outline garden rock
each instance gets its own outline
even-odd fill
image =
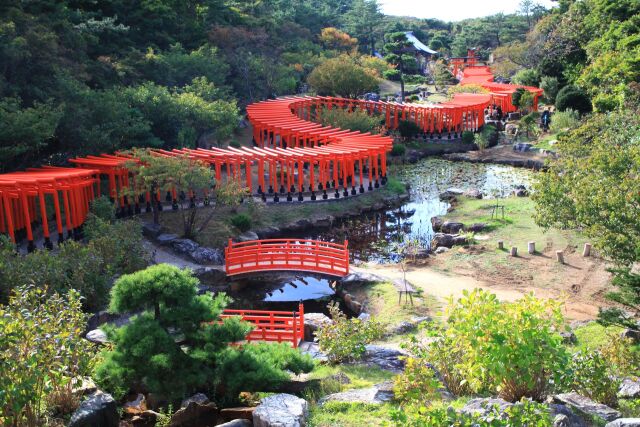
[[[88,341],[101,345],[106,345],[109,341],[107,336],[105,332],[100,329],[95,329],[88,332],[85,337]]]
[[[605,427],[640,427],[640,418],[621,418],[614,421],[607,423]]]
[[[441,231],[444,233],[452,234],[456,234],[464,228],[464,224],[459,222],[452,222],[448,221],[443,223],[441,227]]]
[[[260,240],[259,239],[258,235],[254,232],[252,231],[248,231],[241,234],[236,239],[240,242],[244,242],[256,240]]]
[[[253,412],[255,411],[255,407],[237,407],[233,408],[225,408],[220,411],[220,415],[224,421],[231,421],[241,419],[252,421],[253,419]]]
[[[208,397],[206,403],[199,403],[198,401],[204,402],[202,396],[206,397],[207,396],[198,394],[185,401],[186,405],[173,414],[169,426],[172,427],[190,427],[215,426],[218,422],[218,410],[215,404],[208,401]]]
[[[404,371],[405,362],[401,358],[407,355],[405,353],[396,349],[375,345],[367,345],[365,352],[362,357],[357,363],[372,366],[377,366],[382,369],[392,372],[397,373]]]
[[[550,412],[551,417],[554,418],[554,427],[588,427],[584,420],[565,405],[551,403],[548,405]]]
[[[220,424],[216,427],[250,427],[252,426],[252,422],[248,420],[244,419],[236,419],[222,424]]]
[[[573,344],[577,343],[577,338],[574,332],[570,331],[568,332],[561,332],[560,335],[562,338],[564,343],[567,344]]]
[[[154,427],[159,419],[161,418],[161,414],[151,410],[147,410],[135,416],[130,420],[130,424],[134,427]]]
[[[527,190],[525,189],[516,189],[518,190],[514,190],[514,195],[517,197],[527,197],[529,194]]]
[[[623,338],[630,339],[635,343],[640,343],[640,330],[638,330],[627,328],[621,332],[621,337]]]
[[[499,412],[502,413],[507,409],[514,405],[514,404],[506,401],[500,398],[476,398],[470,400],[461,410],[462,413],[470,414],[471,415],[476,414],[481,416],[485,416],[489,415],[493,411],[493,407],[497,407]]]
[[[89,395],[94,393],[98,390],[96,385],[92,378],[88,377],[78,377],[71,380],[72,388],[72,393],[77,396],[82,396]]]
[[[444,191],[445,192],[440,193],[439,198],[444,201],[450,201],[455,199],[456,197],[464,194],[464,191],[456,188],[450,188]]]
[[[182,254],[189,254],[193,252],[200,247],[198,244],[192,240],[188,239],[176,239],[171,242],[171,246],[177,253]]]
[[[253,413],[253,423],[254,427],[301,427],[305,426],[309,411],[308,404],[305,400],[289,394],[277,394],[262,399],[259,405]]]
[[[130,414],[139,414],[147,410],[147,405],[145,397],[143,394],[139,393],[135,399],[131,401],[126,402],[123,407],[125,413]]]
[[[484,223],[475,223],[468,226],[464,226],[466,231],[476,233],[482,231],[486,226],[486,224]]]
[[[161,233],[162,235],[162,226],[159,224],[157,224],[146,222],[142,224],[142,231],[144,236],[148,238],[153,238],[151,239],[157,238]]]
[[[325,362],[328,360],[327,355],[321,352],[317,343],[313,342],[306,341],[302,341],[299,346],[299,349],[302,354],[308,354],[311,358],[320,362]]]
[[[456,245],[464,245],[468,243],[465,237],[455,234],[436,233],[432,238],[431,247],[444,247],[451,248]]]
[[[306,341],[313,341],[316,333],[321,327],[325,325],[332,324],[334,321],[322,313],[304,313],[304,336]]]
[[[612,421],[622,416],[619,412],[603,404],[598,403],[586,397],[580,395],[574,392],[559,394],[553,397],[554,401],[560,403],[564,404],[582,414],[592,417],[599,418],[606,421]]]
[[[181,402],[181,408],[186,408],[190,403],[194,402],[201,405],[204,405],[210,402],[209,398],[204,394],[202,393],[197,393],[192,396],[186,399]]]
[[[431,220],[432,227],[434,232],[440,232],[444,221],[442,218],[435,216],[437,217],[432,217]]]
[[[392,328],[389,332],[389,335],[393,335],[404,334],[410,332],[411,332],[417,329],[417,325],[408,321],[402,321],[397,325]]]
[[[174,234],[165,233],[157,236],[156,241],[161,245],[170,245],[174,240],[178,239],[178,236]]]
[[[377,275],[371,273],[361,272],[354,272],[340,279],[340,283],[345,284],[371,283],[380,282],[384,282],[385,279]]]
[[[470,198],[478,199],[482,199],[483,198],[483,194],[480,190],[476,189],[468,189],[470,190],[466,190],[463,194],[463,196]]]
[[[319,400],[320,406],[329,401],[355,403],[374,404],[381,404],[393,400],[394,396],[393,389],[393,383],[389,381],[367,388],[359,389],[355,389],[328,395]]]
[[[208,248],[204,247],[199,247],[188,255],[198,264],[215,264],[219,265],[224,264],[224,258],[223,254],[221,250]]]
[[[618,397],[625,399],[635,399],[640,398],[640,380],[635,381],[629,378],[625,378],[622,382],[619,389],[618,393]]]
[[[450,248],[441,246],[439,248],[438,246],[434,252],[436,254],[442,254],[447,252],[450,251]]]
[[[117,427],[119,424],[119,415],[116,402],[110,394],[97,391],[82,402],[70,419],[69,427]]]
[[[351,382],[350,378],[344,373],[342,372],[338,372],[328,377],[327,378],[331,380],[338,382],[337,383],[345,385],[346,384],[350,384]]]

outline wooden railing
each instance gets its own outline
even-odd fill
[[[341,277],[349,274],[349,263],[348,240],[341,244],[312,240],[288,239],[266,239],[235,243],[230,240],[225,250],[225,270],[228,276],[246,273],[265,271],[303,271],[321,273]]]
[[[245,321],[253,324],[254,328],[244,339],[249,342],[255,341],[274,342],[287,342],[292,343],[293,347],[297,348],[300,341],[304,339],[304,308],[301,302],[298,312],[251,310],[240,310],[226,309],[220,317],[222,319],[237,316],[241,317]]]

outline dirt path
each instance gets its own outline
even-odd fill
[[[511,301],[521,298],[527,293],[532,292],[538,297],[542,298],[565,299],[564,314],[569,320],[587,320],[595,318],[598,312],[598,305],[596,301],[587,302],[579,298],[572,298],[559,290],[530,286],[515,289],[504,286],[499,286],[478,278],[461,274],[449,274],[441,272],[427,266],[419,266],[408,269],[407,274],[407,280],[417,287],[422,289],[425,293],[434,296],[444,304],[449,295],[458,298],[462,296],[464,290],[471,290],[477,288],[485,289],[497,295],[500,300]],[[366,268],[353,268],[356,270],[369,272],[392,280],[402,278],[402,273],[396,265],[373,265]]]

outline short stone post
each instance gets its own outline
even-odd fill
[[[510,254],[513,257],[517,257],[518,255],[517,251],[518,251],[516,246],[512,246],[514,247],[511,247]]]
[[[564,264],[564,262],[563,251],[561,250],[557,251],[556,252],[556,258],[558,263]]]
[[[500,250],[504,250],[504,241],[502,240],[498,240],[497,245],[498,245],[498,249]]]
[[[531,241],[532,242],[528,242],[528,253],[531,254],[535,254],[536,250],[535,249],[535,242]]]
[[[583,253],[583,257],[589,257],[590,255],[592,245],[589,243],[585,243]]]

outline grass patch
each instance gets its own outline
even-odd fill
[[[535,146],[536,148],[541,149],[551,150],[555,150],[555,145],[550,145],[549,143],[554,140],[556,140],[557,142],[558,134],[556,133],[554,134],[550,134],[545,136],[538,140]]]
[[[395,375],[392,373],[375,366],[347,365],[320,365],[309,374],[309,378],[314,379],[323,379],[339,373],[343,373],[350,379],[351,383],[343,385],[342,390],[371,387],[376,384],[392,379]]]
[[[339,402],[328,402],[321,406],[312,406],[310,412],[308,423],[308,427],[332,427],[336,426],[349,427],[374,426],[380,426],[387,425],[391,420],[391,411],[395,405],[388,404],[374,405],[370,404]]]
[[[577,346],[590,350],[594,350],[599,348],[608,343],[608,337],[610,334],[619,335],[623,329],[621,327],[611,326],[606,327],[596,322],[591,322],[583,326],[577,327],[573,332],[575,333],[577,340]]]

